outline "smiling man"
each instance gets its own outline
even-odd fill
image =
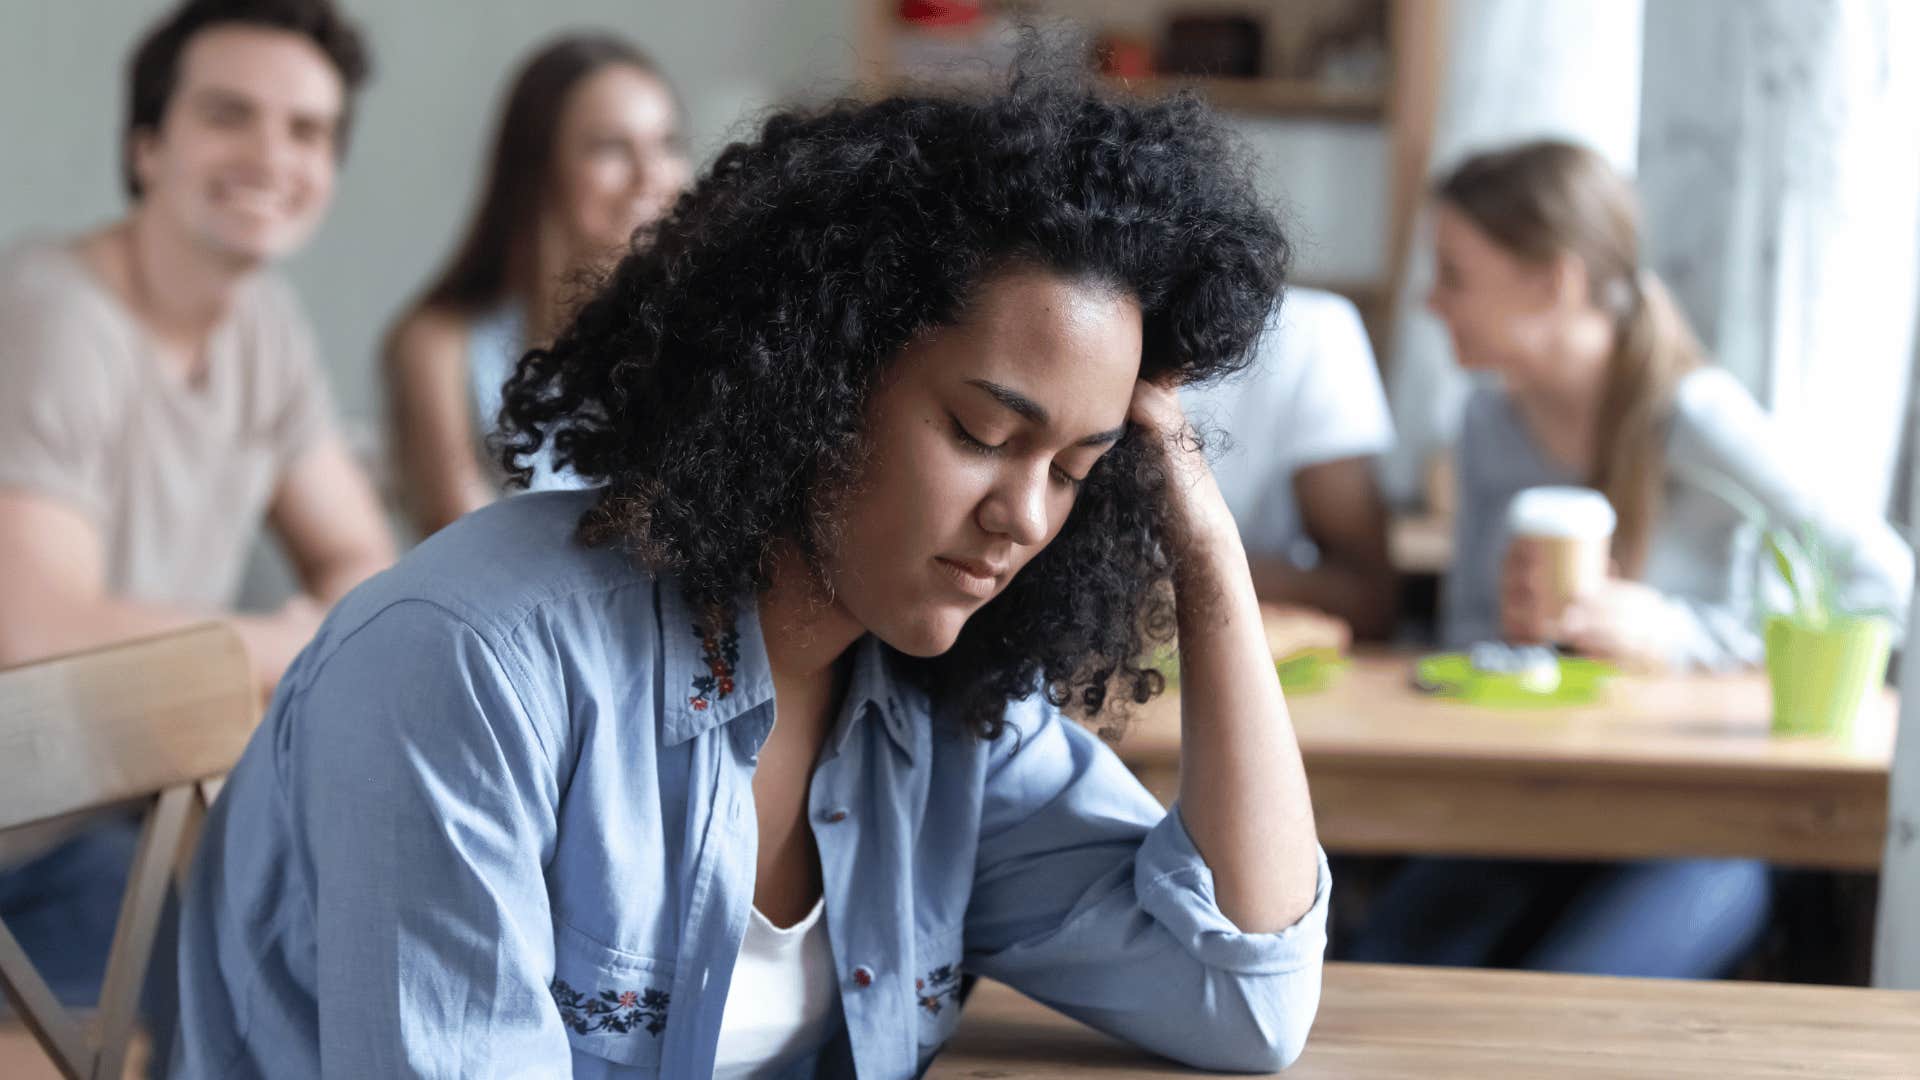
[[[263,691],[271,687],[335,599],[393,558],[392,546],[370,484],[335,433],[311,331],[289,288],[265,269],[306,242],[329,206],[353,92],[367,71],[361,38],[324,0],[229,0],[185,3],[149,32],[132,57],[123,156],[131,209],[124,218],[76,238],[22,242],[0,255],[0,571],[0,667],[213,618],[228,618],[244,638]],[[0,914],[63,998],[92,1001],[111,934],[135,833],[118,825],[95,829],[30,861],[20,845],[0,853]],[[268,518],[302,574],[303,592],[274,613],[243,616],[230,612],[249,545]]]
[[[132,209],[123,219],[75,239],[25,241],[0,260],[0,541],[0,667],[223,615],[233,602],[249,545],[267,517],[299,569],[305,591],[275,613],[227,617],[242,634],[265,690],[308,639],[328,604],[393,557],[373,489],[334,431],[311,330],[288,286],[265,269],[308,240],[330,203],[354,90],[367,72],[361,38],[324,0],[204,0],[180,6],[141,43],[131,59],[123,160]]]

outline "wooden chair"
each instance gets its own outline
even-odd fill
[[[257,723],[257,701],[246,655],[236,633],[222,624],[207,624],[143,640],[87,651],[0,671],[0,839],[64,819],[79,820],[106,807],[146,804],[144,822],[110,953],[98,1012],[89,1020],[63,1008],[10,931],[0,921],[0,988],[62,1075],[73,1080],[119,1080],[135,1030],[137,1007],[171,873],[183,876],[216,779],[234,765]]]

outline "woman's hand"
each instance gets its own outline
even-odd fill
[[[1188,430],[1190,426],[1176,387],[1141,379],[1136,382],[1129,408],[1128,420],[1145,432],[1164,438]]]
[[[1230,541],[1234,549],[1239,547],[1238,531],[1208,464],[1201,443],[1186,414],[1175,386],[1158,384],[1144,379],[1137,381],[1127,417],[1145,437],[1159,444],[1167,472],[1166,495],[1173,543],[1185,552],[1213,541]]]
[[[1584,655],[1611,660],[1630,667],[1651,670],[1666,668],[1671,651],[1672,612],[1665,594],[1645,584],[1615,577],[1607,580],[1599,589],[1571,603],[1558,621],[1558,638]]]
[[[1501,633],[1503,640],[1517,644],[1546,644],[1558,641],[1559,623],[1564,612],[1549,578],[1550,570],[1548,555],[1537,540],[1519,536],[1510,543],[1502,562],[1499,586]]]
[[[1549,558],[1538,541],[1518,537],[1510,546],[1502,566],[1500,600],[1502,635],[1509,642],[1524,644],[1557,644],[1567,646],[1582,654],[1652,671],[1666,666],[1671,647],[1671,610],[1664,594],[1644,584],[1619,577],[1617,569],[1595,587],[1564,602],[1551,580]]]

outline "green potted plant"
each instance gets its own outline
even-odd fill
[[[1789,611],[1769,615],[1764,626],[1765,659],[1773,696],[1772,730],[1777,734],[1848,735],[1864,701],[1884,683],[1894,629],[1883,613],[1846,610],[1837,588],[1845,570],[1816,533],[1804,529],[1799,536],[1777,527],[1764,534],[1776,568],[1793,598]]]

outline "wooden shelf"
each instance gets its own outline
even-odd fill
[[[1384,88],[1337,88],[1306,80],[1271,78],[1154,77],[1125,79],[1108,77],[1104,82],[1115,89],[1145,97],[1159,97],[1184,89],[1195,89],[1221,110],[1257,115],[1284,117],[1307,117],[1358,123],[1383,123],[1387,115],[1387,94]]]

